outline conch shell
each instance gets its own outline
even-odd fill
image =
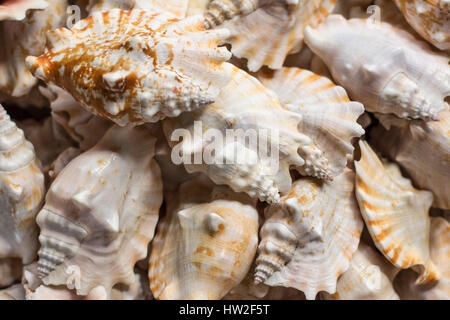
[[[287,109],[298,113],[303,117],[299,125],[299,131],[310,138],[310,142],[300,146],[298,153],[306,161],[302,167],[296,168],[301,174],[326,179],[332,179],[342,173],[347,163],[347,156],[352,155],[354,148],[351,143],[352,138],[361,136],[365,132],[357,122],[358,117],[364,112],[364,107],[359,102],[350,102],[344,89],[335,85],[328,79],[315,74],[309,71],[296,68],[283,68],[274,72],[264,70],[258,74],[258,79],[268,88],[276,92],[281,103]]]
[[[0,5],[0,21],[9,20],[17,20],[19,21],[25,19],[26,15],[29,10],[38,9],[43,9],[48,8],[49,4],[47,0],[15,0],[13,1],[3,1]]]
[[[411,26],[424,38],[438,48],[442,50],[450,50],[450,4],[448,0],[435,0],[431,1],[427,0],[393,0],[401,11],[402,11],[404,16]]]
[[[328,66],[335,80],[347,89],[351,98],[362,102],[367,111],[394,114],[401,118],[413,119],[434,120],[438,119],[438,113],[449,106],[445,99],[450,94],[450,69],[448,57],[431,51],[427,44],[418,40],[408,33],[383,22],[376,23],[369,20],[357,19],[345,20],[342,16],[332,15],[316,29],[307,27],[305,31],[305,40],[308,45]]]
[[[258,238],[258,214],[254,202],[247,195],[234,193],[226,187],[217,187],[211,190],[206,184],[202,185],[196,179],[182,184],[177,194],[178,199],[168,202],[167,214],[160,223],[152,247],[149,264],[149,275],[151,291],[157,299],[163,300],[178,299],[205,299],[212,300],[221,299],[229,291],[243,280],[251,266],[256,251]]]
[[[107,11],[113,9],[120,9],[125,10],[140,9],[155,12],[153,11],[169,12],[178,18],[183,18],[185,17],[189,0],[166,0],[162,1],[158,0],[90,0],[89,4],[86,8],[89,12],[91,14],[97,11]]]
[[[266,211],[266,219],[260,231],[261,242],[259,243],[255,274],[255,282],[259,283],[263,282],[268,285],[290,287],[303,291],[307,299],[314,299],[319,291],[335,292],[338,277],[348,269],[352,257],[358,246],[363,225],[354,195],[354,174],[350,169],[346,170],[332,182],[325,182],[311,178],[305,178],[295,181],[289,194],[283,197],[280,204],[271,205]]]
[[[122,127],[113,126],[95,146],[71,161],[58,175],[48,191],[44,207],[37,216],[37,222],[41,230],[39,238],[41,245],[39,252],[38,273],[45,285],[67,285],[69,289],[76,288],[76,295],[88,295],[91,290],[99,286],[103,287],[109,298],[113,286],[118,283],[128,285],[134,282],[133,267],[137,261],[146,257],[148,243],[153,237],[162,198],[162,184],[159,167],[153,159],[155,138],[143,127]]]
[[[50,45],[41,57],[27,57],[27,65],[35,76],[47,82],[51,82],[65,89],[87,110],[111,120],[122,126],[130,123],[134,125],[150,122],[155,122],[165,117],[174,117],[185,111],[191,111],[203,105],[213,102],[222,87],[229,81],[229,77],[222,71],[222,64],[232,56],[225,48],[216,48],[217,44],[229,35],[228,30],[205,31],[202,25],[202,17],[198,16],[180,20],[167,13],[151,13],[138,9],[127,11],[113,9],[105,12],[96,12],[91,16],[76,23],[71,30],[63,28],[55,30],[47,34]]]
[[[392,163],[382,163],[375,153],[366,142],[360,141],[361,161],[355,161],[356,177],[356,195],[360,209],[373,240],[377,247],[391,263],[400,268],[414,267],[420,269],[421,274],[416,283],[426,283],[439,279],[439,273],[432,261],[429,252],[429,219],[428,212],[433,199],[432,192],[415,189],[409,180],[403,177],[398,166]]]

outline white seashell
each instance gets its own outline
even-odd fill
[[[4,289],[0,289],[0,300],[25,300],[25,292],[23,286],[20,284],[16,284]]]
[[[394,121],[390,122],[396,125],[387,131],[380,126],[374,129],[372,133],[374,145],[376,148],[394,160],[408,173],[415,185],[420,188],[432,191],[434,195],[434,199],[433,206],[444,209],[450,209],[450,186],[448,182],[450,181],[450,133],[448,129],[450,126],[450,110],[445,110],[439,114],[440,120],[426,122],[420,121],[416,121],[400,124]]]
[[[333,84],[329,79],[320,76],[309,71],[296,68],[283,68],[277,71],[263,71],[258,74],[258,79],[268,88],[276,92],[282,105],[291,111],[297,112],[303,117],[299,125],[299,131],[310,138],[310,143],[301,145],[298,151],[300,155],[305,161],[304,165],[296,168],[301,174],[326,179],[332,179],[342,173],[347,163],[347,156],[353,154],[354,148],[351,143],[352,138],[361,136],[365,132],[357,122],[358,117],[364,112],[364,108],[359,102],[350,102],[344,89]]]
[[[39,162],[35,156],[33,145],[25,139],[24,134],[9,117],[0,104],[0,219],[0,259],[7,258],[19,258],[23,264],[31,263],[36,256],[38,245],[38,229],[34,218],[42,205],[45,189],[44,184],[44,177],[41,171]]]
[[[89,0],[89,4],[86,9],[88,10],[90,14],[99,11],[106,11],[117,8],[124,10],[140,9],[148,11],[152,11],[169,12],[178,18],[183,18],[185,17],[189,0],[166,0],[162,1],[156,0]]]
[[[448,0],[436,0],[432,1],[424,0],[393,0],[401,11],[402,11],[404,16],[411,26],[424,38],[438,48],[442,50],[450,50],[450,4]]]
[[[351,261],[349,269],[338,279],[336,293],[331,295],[325,294],[321,295],[326,299],[341,300],[400,300],[392,285],[392,281],[398,269],[394,267],[385,260],[382,255],[378,254],[374,249],[360,241],[358,249],[354,254]]]
[[[409,270],[402,271],[395,279],[395,286],[401,298],[407,300],[413,299],[414,300],[420,299],[433,300],[450,300],[450,265],[449,261],[450,251],[450,223],[441,217],[431,217],[430,238],[430,254],[432,259],[440,273],[441,277],[438,282],[422,285],[418,285],[414,284],[417,274]]]
[[[15,282],[15,281],[20,279],[22,275],[22,262],[20,258],[0,258],[0,288],[3,288],[9,286]]]
[[[375,153],[366,142],[360,141],[361,161],[355,161],[356,174],[356,195],[360,209],[373,240],[377,247],[391,263],[400,268],[408,268],[413,266],[420,270],[421,275],[417,283],[426,283],[438,279],[439,274],[429,255],[429,219],[428,212],[433,199],[431,192],[418,190],[413,187],[410,181],[402,176],[399,167],[392,163],[382,163]]]
[[[304,178],[296,181],[289,194],[283,197],[280,204],[271,205],[266,211],[266,220],[261,229],[260,233],[261,241],[258,248],[258,256],[256,262],[255,283],[263,282],[268,285],[290,287],[303,291],[308,299],[314,299],[319,291],[335,292],[337,279],[349,267],[351,259],[358,246],[363,225],[354,196],[354,174],[350,169],[346,170],[332,182],[324,182],[310,178]]]
[[[294,6],[287,6],[280,1],[276,1],[271,4],[258,9],[252,13],[224,23],[220,26],[230,30],[231,36],[224,41],[232,45],[231,50],[234,56],[248,59],[248,69],[251,71],[257,71],[264,65],[268,66],[273,69],[277,69],[281,68],[287,55],[296,53],[300,51],[303,45],[303,33],[307,25],[316,26],[319,24],[328,16],[335,6],[336,0],[310,0],[306,1],[300,1]],[[284,2],[294,2],[290,1],[284,0]]]
[[[305,28],[305,40],[310,48],[327,64],[335,80],[347,89],[352,99],[362,102],[367,111],[394,114],[402,118],[420,118],[426,120],[432,119],[436,120],[438,112],[449,106],[444,100],[450,91],[450,73],[449,58],[443,55],[431,51],[425,43],[417,40],[411,35],[384,22],[377,23],[357,19],[345,20],[342,16],[332,15],[315,30],[309,27]]]
[[[56,177],[71,161],[82,153],[80,149],[72,147],[69,147],[58,155],[56,159],[46,168],[47,170],[48,178],[47,185],[49,185],[53,182]]]
[[[67,5],[67,0],[47,0],[45,6],[47,6],[45,10],[32,10],[24,20],[20,21],[0,21],[0,43],[2,44],[0,48],[0,91],[1,91],[13,97],[20,97],[28,94],[38,81],[27,69],[25,64],[25,60],[28,55],[39,55],[43,53],[45,48],[45,32],[52,29],[62,26],[65,21],[65,12]],[[22,1],[12,1],[15,2],[37,2],[35,1]]]
[[[288,192],[292,181],[288,170],[290,166],[297,167],[304,165],[304,160],[299,156],[297,151],[300,145],[308,143],[310,139],[298,132],[298,125],[301,119],[300,115],[282,107],[274,93],[266,88],[255,78],[230,64],[226,64],[226,69],[232,79],[222,91],[214,104],[208,105],[191,113],[184,113],[179,118],[166,119],[163,124],[164,131],[169,143],[173,148],[172,154],[183,155],[181,160],[188,159],[183,162],[188,172],[204,172],[217,184],[227,184],[236,192],[247,192],[251,197],[270,202],[279,200],[279,192]],[[236,135],[237,139],[226,138],[228,129],[232,129],[231,134]],[[243,138],[239,139],[239,135],[253,137],[250,142],[245,142]],[[209,135],[217,134],[217,141],[211,143]],[[182,142],[176,143],[180,137],[180,133],[183,138]],[[212,147],[216,148],[214,155],[211,151]],[[271,148],[271,154],[266,152]],[[182,132],[175,130],[180,128]],[[198,137],[200,132],[202,136]]]
[[[26,17],[27,11],[35,9],[43,9],[48,8],[49,4],[47,0],[16,0],[14,1],[3,1],[0,5],[0,21],[9,20],[22,20]]]
[[[155,122],[165,117],[174,117],[185,111],[189,111],[214,101],[220,90],[229,80],[222,68],[223,62],[229,59],[231,55],[226,48],[216,48],[217,44],[230,33],[226,30],[205,31],[202,25],[202,16],[196,16],[179,21],[170,14],[157,13],[153,14],[142,10],[121,11],[117,8],[106,12],[96,12],[91,16],[78,22],[71,30],[61,28],[48,33],[48,39],[51,45],[41,57],[27,57],[28,68],[39,78],[47,82],[52,82],[68,91],[87,110],[111,120],[122,126],[130,123],[135,125],[147,122]]]
[[[42,247],[39,251],[38,272],[45,285],[68,285],[75,287],[77,295],[87,295],[94,287],[103,286],[109,298],[113,286],[118,283],[128,285],[134,282],[133,268],[136,261],[145,258],[148,244],[152,239],[162,199],[162,186],[159,167],[153,159],[155,140],[144,127],[122,127],[113,126],[105,135],[96,146],[71,161],[59,174],[48,191],[44,207],[37,216],[37,222],[41,230],[39,238]]]
[[[205,299],[212,300],[221,299],[229,291],[242,281],[250,268],[257,248],[258,214],[254,202],[244,194],[235,194],[225,187],[217,187],[213,190],[207,186],[194,180],[182,183],[174,201],[167,202],[168,206],[167,213],[159,225],[156,236],[152,244],[149,267],[150,288],[156,299],[164,300],[175,299]]]

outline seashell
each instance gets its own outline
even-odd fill
[[[97,12],[87,18],[80,21],[70,30],[64,28],[55,30],[48,34],[48,39],[51,44],[41,57],[27,57],[28,68],[39,78],[47,82],[51,82],[65,89],[86,109],[123,126],[129,123],[135,125],[147,122],[155,122],[167,116],[172,117],[177,116],[184,111],[190,111],[214,101],[220,90],[229,80],[222,68],[222,63],[231,57],[226,48],[216,48],[217,44],[230,34],[227,30],[204,31],[201,15],[179,21],[171,15],[163,13],[152,14],[142,10],[123,11],[116,8],[106,12]]]
[[[65,12],[67,5],[67,0],[48,0],[43,2],[45,2],[46,10],[32,10],[24,20],[20,21],[0,21],[0,42],[2,45],[0,48],[0,91],[12,97],[20,97],[28,94],[38,81],[27,69],[25,64],[25,60],[28,55],[39,55],[43,53],[45,46],[45,32],[52,29],[62,26],[65,21]],[[37,1],[11,1],[9,2],[21,3],[28,2],[32,3]]]
[[[46,286],[54,286],[65,285],[75,287],[77,295],[87,295],[96,287],[103,287],[109,299],[113,285],[120,283],[128,285],[134,282],[133,268],[136,261],[145,258],[148,244],[152,239],[162,201],[162,185],[159,167],[153,159],[155,140],[144,127],[122,127],[113,126],[105,135],[98,144],[73,160],[61,171],[52,184],[46,196],[46,203],[37,216],[37,222],[41,230],[39,238],[41,245],[39,252],[38,273]]]
[[[277,69],[281,68],[287,55],[296,53],[300,51],[303,45],[303,33],[307,25],[316,26],[322,22],[330,13],[336,4],[336,0],[309,0],[307,1],[300,1],[296,6],[287,6],[281,1],[275,1],[270,5],[262,7],[248,15],[225,22],[220,26],[230,30],[231,35],[224,42],[231,44],[231,52],[239,58],[248,58],[248,69],[251,71],[258,71],[264,64],[272,69]],[[284,2],[290,2],[295,3],[291,1],[284,0]]]
[[[449,58],[431,51],[425,43],[417,40],[411,35],[384,22],[376,23],[358,19],[345,20],[342,16],[332,15],[315,30],[309,27],[305,28],[305,40],[309,47],[327,64],[334,78],[338,83],[346,88],[352,98],[363,103],[367,111],[394,114],[401,118],[431,120],[437,120],[439,111],[449,107],[444,99],[450,93],[450,73]]]
[[[338,279],[336,293],[331,295],[323,294],[322,297],[326,299],[339,300],[400,300],[392,285],[392,281],[398,269],[389,264],[384,258],[369,246],[360,241],[358,249],[354,254],[351,261],[350,266],[346,272]]]
[[[259,244],[256,270],[254,278],[256,283],[264,283],[270,286],[281,286],[294,288],[302,291],[309,300],[314,299],[319,291],[335,292],[337,279],[349,267],[352,256],[357,249],[363,225],[354,196],[354,173],[348,168],[332,182],[324,182],[311,178],[305,178],[295,181],[289,194],[281,198],[280,204],[271,205],[266,211],[266,220],[261,229],[260,234],[261,240]]]
[[[49,179],[48,184],[49,185],[53,182],[56,177],[71,161],[82,153],[80,149],[72,147],[69,147],[58,155],[56,159],[52,162],[50,166],[48,166],[47,171]]]
[[[293,68],[284,68],[280,70],[267,72],[263,71],[258,74],[258,79],[268,88],[276,92],[280,101],[285,108],[298,113],[303,117],[299,125],[299,131],[310,138],[310,143],[301,145],[298,151],[300,155],[306,162],[303,166],[296,168],[301,174],[326,179],[332,179],[342,173],[347,163],[347,155],[352,155],[354,149],[351,143],[352,138],[361,136],[365,132],[357,122],[358,117],[364,112],[364,108],[359,102],[350,102],[344,89],[333,84],[330,80],[303,69]]]
[[[419,0],[408,1],[402,0],[394,0],[397,6],[402,12],[411,27],[429,42],[441,50],[450,50],[450,3],[446,0],[433,0],[435,1]]]
[[[392,127],[387,131],[381,126],[376,127],[371,133],[373,142],[375,147],[395,161],[407,172],[416,186],[420,188],[432,191],[434,195],[433,206],[444,209],[450,209],[450,187],[448,183],[450,180],[450,173],[449,169],[450,163],[450,134],[448,130],[450,126],[450,110],[445,110],[439,114],[440,121],[431,121],[427,122],[419,121],[408,122],[402,127]],[[393,122],[398,126],[397,122]]]
[[[0,104],[0,209],[0,259],[9,258],[19,258],[24,265],[33,261],[36,256],[38,245],[38,229],[34,219],[42,204],[45,190],[44,185],[44,177],[41,171],[39,162],[35,156],[33,145],[25,139],[23,131],[19,130]]]
[[[0,300],[25,300],[25,294],[23,286],[20,284],[16,284],[4,289],[0,289]]]
[[[183,18],[185,17],[189,0],[167,0],[163,1],[153,0],[90,0],[87,9],[90,14],[100,11],[107,11],[113,9],[120,9],[125,10],[140,9],[144,10],[149,11],[169,12],[178,18]]]
[[[20,258],[0,258],[0,288],[9,286],[15,282],[15,281],[20,279],[22,274],[22,262]]]
[[[182,183],[177,194],[178,198],[167,202],[168,206],[166,215],[158,226],[158,230],[152,245],[152,250],[150,255],[149,270],[150,288],[155,298],[160,300],[183,299],[205,299],[212,300],[221,299],[229,291],[242,281],[250,268],[257,248],[258,214],[254,202],[244,194],[235,194],[225,187],[208,188],[195,180]]]
[[[227,184],[236,192],[245,192],[254,198],[270,202],[279,200],[279,192],[288,192],[291,184],[289,168],[303,166],[305,162],[297,153],[300,144],[310,142],[309,138],[299,133],[297,127],[301,119],[300,115],[282,107],[274,93],[266,88],[255,78],[228,63],[225,68],[232,79],[222,91],[214,104],[208,105],[191,113],[185,113],[177,118],[168,118],[163,123],[164,134],[172,148],[172,157],[176,156],[178,161],[183,164],[189,173],[203,172],[217,184]],[[229,133],[227,138],[227,129],[232,129],[233,138]],[[217,141],[211,142],[211,135],[216,136]],[[251,141],[244,141],[246,134]],[[216,153],[210,152],[213,147]],[[184,139],[178,143],[180,137]]]
[[[403,270],[395,279],[395,287],[402,299],[407,300],[415,300],[419,299],[432,300],[450,300],[450,265],[448,259],[450,252],[450,223],[441,217],[431,217],[430,230],[430,254],[432,259],[440,273],[441,277],[438,282],[422,285],[418,285],[414,284],[417,274],[411,270]]]
[[[80,296],[74,293],[74,291],[68,289],[64,286],[56,286],[58,287],[41,285],[34,292],[26,294],[26,300],[106,300],[107,298],[106,292],[104,288],[100,286],[95,288],[90,291],[88,295],[84,296]]]
[[[409,179],[402,177],[399,167],[393,163],[382,163],[375,153],[366,142],[360,141],[361,161],[355,161],[356,177],[356,195],[360,209],[373,240],[376,246],[391,263],[402,269],[412,267],[420,269],[421,276],[416,283],[426,283],[439,279],[439,273],[431,260],[429,252],[429,219],[428,212],[433,200],[431,192],[418,190],[413,187]]]
[[[0,21],[9,20],[23,20],[26,16],[26,15],[29,10],[42,9],[48,8],[49,4],[47,0],[16,0],[14,1],[3,1],[0,5]]]

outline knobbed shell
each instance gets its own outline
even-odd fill
[[[117,8],[124,10],[140,9],[153,12],[156,11],[169,12],[178,18],[183,18],[185,17],[189,0],[166,0],[162,1],[156,0],[90,0],[87,9],[89,12],[91,14],[97,11],[106,11]]]
[[[175,197],[167,202],[168,206],[166,215],[159,224],[157,233],[153,242],[149,265],[149,273],[150,287],[154,297],[161,300],[180,299],[206,299],[210,300],[221,299],[229,291],[243,280],[250,267],[256,252],[258,237],[258,215],[254,202],[244,194],[238,194],[234,193],[226,187],[216,187],[211,191],[211,187],[199,185],[197,181],[193,180],[182,184]]]
[[[167,13],[152,13],[137,9],[129,11],[113,9],[105,12],[96,12],[91,16],[80,21],[70,30],[64,28],[55,30],[47,34],[50,45],[41,57],[27,57],[28,66],[35,76],[47,82],[51,82],[65,89],[87,110],[114,121],[121,126],[130,123],[134,125],[146,122],[154,122],[166,117],[174,117],[185,111],[190,111],[212,102],[229,79],[222,69],[222,63],[231,57],[226,48],[216,48],[217,44],[229,35],[227,30],[204,31],[201,16],[179,20]]]
[[[395,291],[392,284],[393,279],[398,270],[386,261],[383,256],[379,254],[373,249],[365,243],[361,242],[357,250],[354,254],[351,261],[350,266],[346,272],[338,279],[336,293],[331,295],[325,294],[321,295],[326,299],[341,300],[399,300],[399,297]]]
[[[26,15],[29,10],[38,9],[43,9],[48,8],[49,4],[47,0],[15,0],[13,1],[2,1],[0,4],[0,21],[9,20],[17,20],[19,21],[25,19]]]
[[[258,74],[258,78],[268,88],[276,92],[281,103],[287,109],[299,113],[302,117],[299,127],[299,131],[310,138],[310,143],[300,146],[299,151],[300,156],[305,160],[305,164],[297,170],[304,175],[316,177],[323,179],[332,179],[342,173],[347,163],[347,156],[352,155],[354,149],[351,143],[352,138],[361,136],[365,132],[357,122],[358,117],[364,112],[364,107],[359,102],[350,102],[344,89],[335,85],[328,79],[315,74],[309,71],[297,68],[283,68],[276,71],[263,71]]]
[[[158,166],[153,159],[155,140],[144,127],[122,127],[113,126],[105,135],[98,144],[70,162],[58,175],[47,193],[44,207],[37,216],[37,222],[41,230],[39,238],[41,245],[39,252],[38,273],[45,285],[65,285],[75,287],[77,295],[88,295],[93,288],[102,286],[109,298],[113,286],[118,283],[128,285],[134,282],[133,268],[136,262],[146,257],[148,242],[153,238],[154,231],[158,217],[159,208],[162,202],[162,183]]]
[[[401,11],[408,22],[415,30],[417,32],[429,42],[441,50],[450,50],[450,3],[446,0],[436,0],[432,1],[422,0],[393,0]]]
[[[16,126],[0,104],[0,221],[0,260],[7,258],[18,258],[24,264],[30,263],[35,259],[38,247],[38,230],[35,220],[36,215],[41,208],[45,192],[44,177],[41,171],[39,162],[35,155],[33,145],[25,139],[23,131]]]
[[[408,268],[413,266],[418,269],[421,274],[416,283],[426,283],[439,279],[439,273],[432,261],[429,252],[429,229],[430,225],[428,213],[433,199],[431,192],[418,190],[413,187],[410,181],[402,176],[399,167],[392,163],[382,163],[375,153],[366,142],[360,141],[361,161],[355,161],[356,175],[356,195],[360,209],[372,238],[377,247],[391,263],[400,268]]]
[[[188,172],[203,172],[217,184],[226,184],[237,192],[245,192],[254,198],[270,202],[279,200],[279,192],[287,192],[292,184],[288,168],[303,166],[305,162],[298,154],[297,150],[301,144],[306,144],[310,139],[297,131],[301,116],[282,107],[274,93],[266,88],[255,78],[230,64],[226,64],[226,69],[232,80],[222,90],[215,103],[203,107],[191,113],[184,113],[177,118],[169,118],[164,121],[163,128],[167,139],[172,148],[172,156],[176,156],[176,160],[184,164]],[[177,141],[182,137],[182,142]]]
[[[416,39],[411,35],[384,22],[376,23],[369,20],[357,19],[345,20],[342,16],[332,15],[323,23],[315,29],[308,27],[305,31],[305,40],[308,45],[328,66],[335,80],[347,89],[351,98],[362,102],[368,111],[394,114],[400,118],[429,120],[438,118],[438,113],[449,106],[444,100],[450,91],[450,69],[448,57],[431,51],[427,44]]]
[[[307,299],[314,299],[319,291],[336,292],[336,280],[349,267],[351,258],[357,249],[363,225],[354,195],[354,174],[350,169],[346,170],[332,182],[325,182],[311,178],[305,178],[295,181],[289,194],[281,198],[281,203],[272,205],[265,211],[266,219],[260,231],[261,240],[259,244],[254,280],[258,283],[264,283],[271,286],[281,286],[294,288],[303,291]]]

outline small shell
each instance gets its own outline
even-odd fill
[[[98,11],[106,11],[117,8],[124,10],[140,9],[153,12],[158,11],[165,12],[169,12],[178,18],[183,18],[185,17],[189,0],[166,0],[162,1],[158,0],[90,0],[87,9],[89,12],[91,14]]]
[[[332,182],[324,182],[310,178],[305,178],[298,180],[294,183],[290,193],[281,199],[281,204],[271,205],[266,211],[267,218],[260,231],[261,241],[258,248],[258,256],[256,262],[255,282],[262,282],[271,286],[282,286],[295,288],[304,292],[307,299],[314,299],[319,291],[335,292],[337,279],[349,267],[351,259],[358,246],[359,241],[363,226],[354,195],[354,174],[350,169],[346,170]]]
[[[164,120],[163,126],[167,140],[173,149],[172,154],[182,154],[180,161],[184,164],[188,172],[204,172],[217,184],[227,184],[236,192],[247,192],[251,197],[270,202],[279,200],[279,192],[288,192],[292,181],[289,172],[289,166],[304,166],[304,161],[298,154],[297,150],[302,143],[306,144],[311,139],[299,133],[298,128],[301,116],[282,107],[274,93],[266,88],[255,78],[230,64],[226,64],[226,69],[232,79],[221,92],[215,103],[204,107],[191,113],[185,113],[177,118]],[[233,129],[232,133],[238,139],[226,139],[228,129]],[[211,135],[218,138],[211,144]],[[243,141],[246,134],[251,142]],[[270,154],[264,153],[265,149],[271,150]],[[176,143],[183,136],[182,142]],[[215,148],[215,155],[210,151]]]
[[[362,102],[368,111],[394,114],[401,118],[413,119],[420,118],[426,120],[438,118],[438,112],[450,106],[444,100],[450,91],[450,73],[449,58],[443,55],[431,51],[427,44],[416,39],[408,33],[383,22],[378,23],[357,19],[345,20],[342,16],[332,15],[325,22],[315,29],[307,27],[305,31],[305,40],[310,48],[327,64],[335,80],[347,89],[352,99]]]
[[[12,284],[17,280],[20,280],[22,273],[22,263],[21,259],[17,258],[0,258],[0,288],[6,287]]]
[[[35,220],[36,215],[41,207],[45,192],[44,177],[41,171],[39,162],[35,156],[33,145],[25,139],[24,134],[9,117],[0,104],[0,229],[0,259],[7,258],[20,258],[23,264],[31,263],[35,259],[38,247],[38,229]]]
[[[444,209],[450,209],[450,136],[450,110],[445,110],[439,114],[440,120],[436,121],[422,122],[424,121],[403,122],[403,127],[392,126],[390,130],[386,130],[380,125],[372,131],[371,136],[375,147],[395,161],[408,173],[415,185],[420,188],[432,191],[434,195],[434,199],[433,206]],[[399,125],[397,120],[394,124]]]
[[[450,4],[448,0],[435,0],[431,1],[427,0],[393,0],[401,11],[402,11],[404,16],[411,26],[424,38],[438,48],[442,50],[450,50]]]
[[[122,127],[113,126],[105,135],[96,146],[71,161],[59,174],[48,191],[44,207],[37,216],[37,222],[41,230],[39,238],[41,245],[39,252],[38,272],[45,285],[70,285],[75,287],[77,295],[87,295],[94,287],[103,286],[109,298],[113,286],[117,283],[128,285],[134,282],[133,268],[136,261],[145,258],[149,241],[153,238],[154,231],[158,217],[159,208],[162,202],[162,185],[159,167],[153,159],[155,140],[144,127]]]
[[[20,97],[28,94],[38,81],[26,68],[25,60],[28,55],[39,55],[43,53],[45,48],[45,33],[49,30],[62,26],[65,21],[65,12],[67,5],[67,0],[47,0],[48,6],[45,10],[32,10],[23,21],[0,21],[0,43],[2,44],[0,48],[0,91],[1,91],[13,97]]]
[[[48,33],[48,39],[51,45],[41,57],[27,57],[27,65],[37,77],[47,82],[52,82],[68,91],[85,109],[111,120],[122,126],[130,123],[135,125],[147,122],[155,122],[165,117],[174,117],[185,111],[189,111],[214,101],[220,90],[230,80],[222,69],[222,63],[231,57],[226,48],[216,48],[217,44],[229,35],[227,30],[204,31],[201,16],[178,20],[169,14],[157,13],[152,14],[142,10],[123,11],[116,8],[106,12],[96,12],[91,16],[78,22],[71,30],[61,28]]]
[[[48,8],[49,4],[47,0],[15,0],[13,1],[2,1],[0,4],[0,21],[9,20],[22,20],[26,17],[27,11],[35,9],[43,9]]]
[[[157,234],[152,244],[149,266],[150,286],[155,298],[163,300],[182,299],[205,299],[212,300],[221,299],[229,291],[243,280],[250,267],[256,252],[258,237],[258,214],[254,203],[244,194],[235,194],[225,187],[218,187],[213,190],[198,185],[195,180],[182,184],[177,195],[178,199],[168,202],[169,207],[166,215],[158,226]]]
[[[414,188],[409,180],[403,177],[397,165],[392,163],[382,163],[375,153],[366,142],[360,141],[361,161],[355,161],[356,175],[356,195],[360,209],[373,240],[377,247],[391,263],[400,268],[408,268],[412,266],[420,267],[422,273],[417,283],[426,283],[438,279],[439,274],[430,258],[429,251],[429,218],[428,213],[433,197],[431,192],[418,190]]]
[[[394,277],[397,269],[390,264],[379,254],[369,246],[361,242],[351,261],[349,269],[338,279],[336,293],[331,295],[325,294],[321,295],[326,299],[341,300],[400,300],[392,285],[393,275]]]
[[[431,257],[440,273],[441,277],[438,282],[422,285],[417,285],[413,283],[417,276],[418,275],[410,270],[403,271],[395,278],[395,284],[401,298],[407,300],[411,299],[415,300],[419,299],[434,300],[450,300],[450,264],[448,258],[450,255],[450,224],[445,219],[438,217],[431,217],[430,242],[430,251]]]
[[[326,179],[332,179],[342,173],[347,163],[347,156],[353,154],[354,148],[351,143],[352,138],[361,136],[365,132],[357,122],[358,117],[364,112],[364,107],[359,102],[350,102],[344,89],[333,84],[329,79],[317,75],[309,71],[296,68],[282,68],[281,70],[270,72],[263,71],[258,74],[259,80],[268,88],[276,92],[281,103],[287,109],[299,113],[302,117],[299,127],[299,131],[311,139],[309,144],[301,145],[298,151],[305,163],[302,167],[296,168],[301,174]]]
[[[277,69],[281,68],[287,55],[299,52],[303,45],[303,32],[307,25],[316,26],[319,24],[328,16],[335,6],[336,0],[309,0],[300,2],[294,6],[287,6],[279,1],[258,9],[252,13],[227,22],[220,26],[230,30],[231,36],[225,40],[232,46],[231,50],[234,56],[248,59],[248,69],[251,71],[257,71],[264,65],[268,66],[273,69]]]

